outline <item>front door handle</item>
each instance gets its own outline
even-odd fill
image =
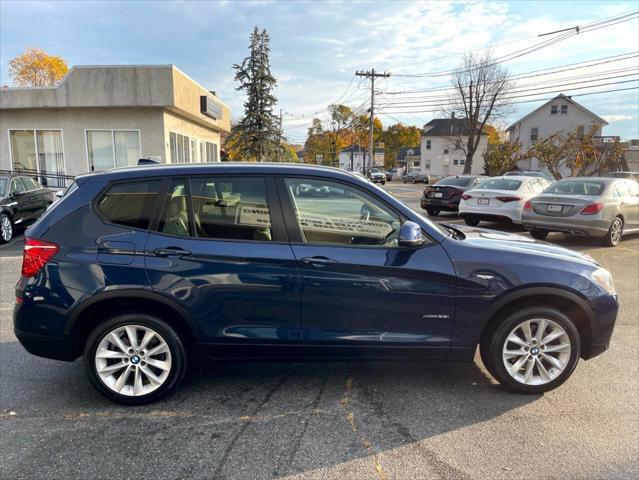
[[[316,256],[314,257],[305,257],[301,259],[302,263],[320,267],[328,266],[329,265],[336,264],[337,262],[336,260],[330,259],[326,257],[320,256]]]
[[[153,251],[155,255],[161,257],[181,257],[191,255],[191,252],[177,247],[168,247],[166,248],[157,248]]]

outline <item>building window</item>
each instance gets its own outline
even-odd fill
[[[458,160],[454,160],[453,163],[454,165],[458,165],[459,161],[458,163]]]
[[[533,142],[538,140],[539,134],[539,128],[537,127],[532,127],[531,129],[530,140],[533,141]]]
[[[558,112],[558,106],[556,105],[551,105],[551,115],[556,115]]]
[[[117,167],[129,166],[136,165],[141,156],[140,139],[140,132],[128,130],[86,130],[86,136],[87,152],[90,171],[99,171]]]
[[[201,156],[200,155],[201,162],[206,162],[210,163],[213,162],[217,162],[217,145],[211,142],[206,142],[202,141],[200,144]]]
[[[444,155],[448,155],[449,153],[449,149],[444,149],[443,152]]]
[[[37,175],[39,181],[45,186],[65,186],[65,180],[59,177],[65,174],[64,163],[62,130],[10,130],[10,148],[12,164],[15,171],[22,171]]]
[[[431,149],[431,140],[426,140],[426,149]]]
[[[455,150],[461,150],[461,140],[456,140],[455,146]]]
[[[459,161],[459,165],[464,165],[465,163],[465,159],[460,159]]]
[[[420,167],[420,161],[414,161],[413,164],[414,167]]]
[[[198,146],[198,140],[169,131],[170,155],[170,163],[177,163],[206,162],[217,162],[217,145],[211,142],[203,141],[199,141],[199,149]]]
[[[568,112],[568,105],[561,105],[561,113],[562,115],[566,115]]]

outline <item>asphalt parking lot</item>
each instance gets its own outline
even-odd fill
[[[178,393],[154,405],[126,409],[109,402],[94,391],[85,378],[81,362],[63,363],[30,356],[17,342],[12,331],[13,286],[19,274],[21,239],[0,248],[0,479],[222,478],[227,479],[293,478],[342,479],[481,479],[486,478],[585,479],[638,478],[639,470],[639,237],[626,237],[617,248],[602,248],[595,242],[552,234],[548,241],[588,253],[612,272],[622,305],[609,352],[579,365],[569,382],[546,395],[526,396],[508,393],[495,384],[477,358],[474,364],[297,363],[293,364],[219,364],[189,377]],[[419,193],[424,186],[387,183],[386,189],[419,211]],[[454,215],[443,215],[438,221],[460,223]]]

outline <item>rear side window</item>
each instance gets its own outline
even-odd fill
[[[190,224],[188,212],[188,199],[186,193],[186,183],[185,179],[173,179],[167,192],[163,210],[158,227],[158,231],[168,234],[182,236],[190,236]]]
[[[125,226],[143,229],[147,229],[149,225],[159,194],[161,183],[160,180],[141,181],[113,184],[97,202],[97,207],[101,214],[109,221],[113,223]]]

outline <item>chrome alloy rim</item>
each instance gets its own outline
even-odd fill
[[[564,328],[554,321],[543,318],[528,319],[514,327],[508,335],[504,344],[502,353],[504,366],[511,377],[518,382],[527,385],[543,385],[555,379],[565,370],[571,355],[571,346],[569,337]]]
[[[618,244],[621,238],[622,232],[622,221],[618,218],[616,218],[613,222],[611,228],[611,240],[614,245]]]
[[[0,223],[1,234],[4,241],[7,242],[11,240],[12,236],[12,225],[10,219],[5,215],[6,216],[2,216],[1,225]]]
[[[99,344],[95,354],[95,368],[102,383],[115,393],[128,396],[139,396],[146,395],[156,390],[165,383],[171,370],[172,362],[170,350],[165,340],[155,331],[146,326],[136,325],[125,325],[112,330],[103,337]]]

